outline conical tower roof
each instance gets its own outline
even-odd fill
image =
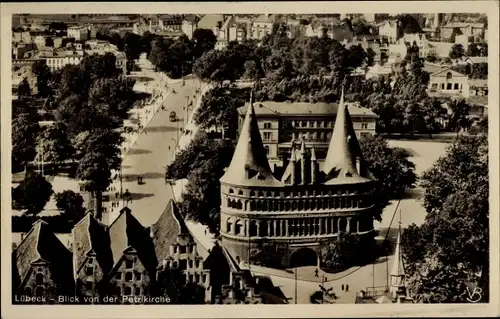
[[[276,186],[281,184],[273,175],[266,155],[266,151],[263,145],[254,110],[253,104],[251,101],[247,112],[235,150],[233,157],[229,166],[220,181],[228,184],[244,186]]]
[[[403,257],[401,251],[401,227],[399,227],[398,232],[395,250],[393,266],[390,275],[396,277],[400,277],[405,276],[405,273],[403,261]]]
[[[359,144],[352,123],[348,109],[344,102],[344,93],[342,89],[342,92],[334,127],[327,154],[322,169],[326,176],[326,184],[351,183],[367,182],[375,179],[369,171],[363,158]],[[360,161],[361,172],[358,172],[356,165],[356,160]]]

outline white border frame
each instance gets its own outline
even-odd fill
[[[254,318],[281,317],[291,318],[302,317],[402,317],[456,316],[460,317],[495,316],[500,315],[499,276],[499,207],[498,203],[499,187],[499,124],[498,74],[499,66],[499,4],[495,1],[371,1],[354,2],[251,2],[155,3],[151,2],[105,3],[90,2],[84,3],[2,3],[0,7],[1,15],[1,68],[2,72],[1,95],[1,132],[2,136],[1,143],[1,186],[2,273],[2,314],[4,318],[174,318],[211,318],[218,317],[241,318],[250,317]],[[11,231],[10,227],[11,187],[11,17],[12,13],[32,13],[43,14],[70,13],[155,14],[159,12],[178,13],[333,13],[389,13],[480,12],[488,14],[489,74],[489,137],[490,211],[490,304],[439,304],[425,305],[403,304],[381,305],[338,304],[332,305],[206,305],[200,306],[154,305],[140,306],[126,305],[119,306],[37,305],[11,305]]]

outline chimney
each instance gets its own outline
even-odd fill
[[[24,231],[22,234],[21,232],[21,241],[24,240],[25,235]]]
[[[252,292],[252,291],[253,290],[249,289],[247,291],[247,296],[248,298],[252,298],[252,294],[253,296]]]
[[[361,161],[359,157],[357,157],[356,160],[356,168],[358,175],[362,176],[361,175]]]
[[[149,228],[150,232],[150,237],[153,238],[154,236],[154,232],[152,224]]]

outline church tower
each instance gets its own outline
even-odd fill
[[[401,226],[399,226],[396,244],[394,258],[393,266],[390,275],[391,279],[390,292],[393,298],[397,298],[406,296],[405,273],[404,266],[401,249]]]

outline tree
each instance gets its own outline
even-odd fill
[[[464,99],[456,100],[451,101],[450,107],[452,112],[449,121],[449,127],[457,132],[457,138],[461,129],[465,129],[469,126],[470,122],[468,118],[471,107],[470,105],[466,103]]]
[[[194,116],[195,123],[204,129],[210,129],[214,127],[222,130],[223,137],[227,135],[232,137],[236,134],[238,118],[237,108],[245,105],[246,98],[237,93],[241,90],[224,87],[216,87],[203,96],[200,109],[199,107]]]
[[[38,95],[42,97],[46,97],[52,94],[49,85],[51,78],[51,73],[49,68],[46,63],[46,60],[36,60],[31,67],[32,71],[37,77],[37,81]]]
[[[484,62],[482,63],[473,64],[471,68],[471,78],[474,79],[488,79],[488,63]]]
[[[224,168],[228,166],[232,158],[234,150],[234,145],[224,140],[215,140],[209,139],[205,133],[200,132],[195,137],[189,146],[178,154],[170,165],[166,168],[166,179],[179,179],[187,177],[188,181],[185,192],[183,195],[182,212],[189,218],[208,226],[212,232],[217,233],[219,228],[220,196],[220,184],[219,180],[222,176],[224,172]]]
[[[373,66],[374,62],[374,58],[376,54],[375,53],[373,49],[369,48],[366,51],[366,60],[367,66]]]
[[[427,99],[422,101],[420,107],[421,107],[422,117],[423,122],[422,123],[424,126],[421,131],[424,131],[428,133],[430,138],[432,138],[432,134],[438,131],[441,127],[439,120],[444,119],[446,114],[446,110],[442,107],[441,102],[437,99]]]
[[[362,253],[358,250],[360,249],[359,241],[358,237],[351,234],[350,233],[340,232],[334,241],[322,247],[320,255],[322,263],[329,269],[340,271],[349,268],[357,263],[357,255]]]
[[[53,193],[52,186],[43,176],[35,172],[27,172],[25,177],[18,187],[14,189],[15,194],[13,196],[21,207],[26,210],[25,214],[34,216],[42,211],[49,200]]]
[[[140,54],[142,50],[141,45],[141,36],[131,32],[127,32],[124,37],[124,47],[126,56],[128,60],[134,60],[139,59]]]
[[[361,66],[367,57],[365,50],[360,46],[362,45],[353,45],[355,46],[351,46],[348,50],[347,62],[349,67],[353,69],[354,69]]]
[[[212,30],[208,29],[196,29],[193,34],[192,40],[193,44],[193,54],[195,58],[199,58],[206,52],[213,50],[217,41],[217,37],[214,34]]]
[[[52,163],[56,166],[71,158],[74,152],[74,149],[70,141],[66,132],[66,126],[60,122],[56,122],[55,124],[47,128],[38,136],[36,150],[37,148],[37,158],[42,161]]]
[[[236,52],[227,50],[213,50],[204,53],[194,64],[193,69],[193,73],[200,78],[208,81],[217,83],[220,87],[224,81],[228,80],[232,82],[236,80],[239,76],[239,64],[241,63]]]
[[[451,49],[449,54],[449,58],[453,60],[457,60],[462,58],[465,54],[465,52],[463,46],[460,44],[454,44]]]
[[[119,146],[123,139],[118,133],[110,129],[98,129],[91,132],[81,144],[81,149],[77,149],[76,156],[79,161],[76,173],[77,178],[85,182],[86,186],[90,191],[94,197],[95,213],[100,215],[102,202],[102,192],[105,191],[111,182],[111,170],[120,168],[121,163]]]
[[[402,15],[398,15],[396,16],[397,20],[401,23],[401,27],[403,34],[407,34],[420,33],[422,32],[420,25],[420,24],[414,15],[408,14],[404,14]]]
[[[61,210],[65,216],[66,216],[75,223],[79,221],[83,217],[85,210],[83,206],[84,201],[81,195],[70,190],[65,190],[65,191],[58,193],[54,195],[56,202],[57,208]]]
[[[253,80],[258,80],[260,77],[260,73],[258,68],[257,67],[257,63],[253,60],[246,60],[244,64],[245,72],[244,76],[246,79]]]
[[[416,176],[414,171],[415,165],[409,159],[409,155],[407,151],[401,148],[392,148],[388,146],[387,140],[380,136],[368,135],[360,138],[360,146],[365,160],[369,169],[378,180],[380,184],[378,193],[382,194],[379,198],[383,208],[385,200],[399,198],[405,194],[406,189],[415,188]]]
[[[467,56],[472,57],[478,56],[480,55],[480,51],[477,44],[476,43],[472,43],[468,45],[467,52]]]
[[[27,78],[25,78],[19,83],[17,91],[18,93],[18,97],[21,99],[31,98],[32,91],[31,89],[28,81]]]
[[[415,299],[427,302],[466,302],[464,282],[480,285],[484,292],[488,292],[489,252],[489,217],[488,144],[487,135],[461,136],[448,148],[446,154],[421,176],[421,185],[425,189],[424,204],[427,214],[424,224],[420,227],[413,226],[409,233],[403,233],[404,254],[409,264],[414,266],[409,268],[410,282],[410,289]]]
[[[36,152],[35,148],[36,142],[36,138],[40,128],[39,127],[38,122],[33,121],[31,117],[27,114],[20,114],[13,119],[12,124],[12,164],[13,168],[20,168],[24,166],[35,158]]]

